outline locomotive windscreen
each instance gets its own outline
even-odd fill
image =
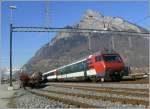
[[[120,56],[116,55],[104,55],[103,57],[104,61],[110,62],[115,61],[121,61],[121,60]]]

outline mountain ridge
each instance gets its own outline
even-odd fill
[[[106,49],[104,48],[112,49],[111,42],[111,37],[109,36],[114,36],[120,38],[120,40],[124,39],[122,42],[124,46],[121,45],[120,47],[127,47],[126,51],[132,51],[126,43],[127,43],[126,39],[125,34],[119,33],[116,35],[112,35],[112,34],[108,32],[104,34],[98,33],[90,33],[92,34],[84,33],[67,33],[59,32],[50,42],[41,47],[29,61],[23,66],[29,71],[34,71],[39,70],[43,72],[60,66],[64,64],[66,64],[76,59],[96,51],[99,50]],[[100,13],[96,11],[91,10],[87,10],[79,22],[79,23],[72,26],[66,26],[66,28],[70,28],[93,29],[98,29],[105,30],[107,27],[107,30],[135,32],[147,32],[149,31],[139,26],[136,26],[136,24],[133,24],[119,17],[116,17],[104,16]],[[135,47],[135,53],[141,52],[144,54],[138,53],[142,55],[139,56],[143,56],[147,59],[148,58],[146,50],[145,48],[143,52],[142,49],[138,50],[137,51]],[[92,46],[93,46],[91,51],[88,51],[88,39],[87,35],[91,37],[91,41],[93,41]],[[145,41],[145,39],[140,39],[142,40],[138,42],[142,44],[146,43],[146,47],[145,44],[143,47],[147,48],[148,44],[148,40]],[[119,48],[118,51],[121,52],[123,51],[122,48]],[[106,46],[103,41],[101,42],[101,40],[103,40],[106,41]],[[96,38],[100,37],[100,35],[102,39],[100,40],[98,39]],[[125,52],[121,54],[125,57]],[[140,40],[135,38],[134,40],[139,41],[137,40]],[[97,40],[99,40],[96,44],[95,44]],[[119,44],[121,43],[117,42],[115,42]],[[129,60],[131,59],[126,59]]]

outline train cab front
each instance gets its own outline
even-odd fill
[[[112,81],[120,81],[122,76],[121,72],[124,68],[124,63],[119,54],[115,53],[106,53],[108,54],[104,53],[106,54],[100,54],[93,56],[92,62],[93,64],[93,66],[97,74],[96,73],[96,77],[100,79],[101,81],[105,81],[103,80],[107,81],[111,80]]]
[[[116,81],[120,81],[122,77],[122,71],[124,68],[124,63],[122,59],[119,54],[104,54],[102,55],[105,66],[105,79],[107,80]]]

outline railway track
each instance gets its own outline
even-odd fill
[[[49,98],[51,100],[52,99],[53,100],[62,102],[69,105],[74,105],[78,107],[79,108],[101,108],[99,107],[85,103],[80,102],[78,101],[67,99],[61,97],[49,95],[49,94],[41,92],[39,92],[28,90],[30,93],[35,94],[39,96],[43,96]]]
[[[123,83],[134,84],[149,84],[149,78],[148,77],[150,76],[146,75],[147,77],[138,78],[134,77],[129,78],[125,78],[121,81],[119,83],[125,84]]]
[[[110,88],[106,87],[101,88],[99,87],[90,87],[84,86],[70,85],[59,85],[53,84],[55,85],[51,85],[55,87],[60,87],[74,89],[78,89],[88,91],[93,91],[103,93],[109,93],[121,95],[131,95],[136,96],[149,97],[149,91],[145,89],[137,89],[139,90],[135,89],[123,88],[112,88],[108,87]]]
[[[102,96],[94,96],[82,94],[70,93],[56,91],[42,90],[45,92],[55,93],[64,95],[69,96],[73,96],[80,97],[88,99],[100,100],[104,101],[119,102],[122,104],[126,104],[139,105],[139,104],[144,105],[147,107],[149,103],[148,101],[142,100],[133,99],[119,98],[110,97]]]
[[[107,105],[99,105],[100,102],[104,102],[103,103],[107,102],[111,102],[112,105],[117,103],[121,105],[129,105],[136,106],[141,105],[145,107],[148,107],[149,105],[148,96],[149,98],[148,90],[146,89],[137,89],[123,88],[119,88],[97,87],[93,87],[73,85],[69,85],[61,84],[63,85],[55,84],[51,84],[51,85],[43,89],[32,90],[28,90],[30,93],[35,94],[39,96],[43,96],[48,98],[51,99],[62,102],[66,104],[73,105],[82,108],[94,108],[107,107]],[[75,92],[71,92],[76,90],[80,91],[81,90],[85,92],[88,91],[95,93],[101,93],[115,94],[119,96],[124,96],[121,98],[112,96],[108,96],[94,95],[79,93]],[[136,99],[136,97],[140,97],[145,99]],[[92,103],[90,102],[95,102],[97,104]],[[67,91],[64,90],[68,89],[67,90]],[[130,98],[127,97],[130,96]],[[87,102],[88,100],[89,102]],[[83,100],[80,100],[81,99]]]
[[[79,84],[75,83],[77,84],[73,83],[49,83],[47,84],[51,86],[55,86],[58,87],[56,86],[63,87],[68,87],[77,88],[75,87],[80,88],[84,88],[99,89],[104,89],[115,90],[113,91],[117,90],[120,91],[118,90],[122,91],[120,90],[135,92],[137,91],[142,93],[143,92],[147,92],[148,94],[149,90],[148,88],[144,88],[143,90],[143,88],[139,88],[138,90],[138,88],[134,88],[122,87],[115,87],[117,86],[112,87],[114,86],[110,87],[106,86],[108,84],[103,84],[99,86],[95,86],[100,84],[90,84],[92,83],[88,84],[90,83],[83,84]],[[119,85],[121,85],[120,83]]]

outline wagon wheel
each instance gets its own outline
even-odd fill
[[[88,77],[84,77],[83,80],[86,81],[90,81],[90,78]]]
[[[117,76],[114,74],[112,74],[111,79],[113,82],[117,82],[118,80],[117,81]]]
[[[92,76],[94,77],[90,77],[90,79],[93,83],[97,82],[96,76]]]
[[[122,79],[122,76],[119,72],[117,75],[117,80],[119,83]]]
[[[119,82],[121,79],[121,75],[117,72],[113,72],[112,77],[112,81],[117,82]]]
[[[107,69],[105,73],[105,75],[104,80],[107,81],[112,81],[113,72],[115,72],[111,69]],[[113,78],[114,78],[114,77],[113,76]]]

